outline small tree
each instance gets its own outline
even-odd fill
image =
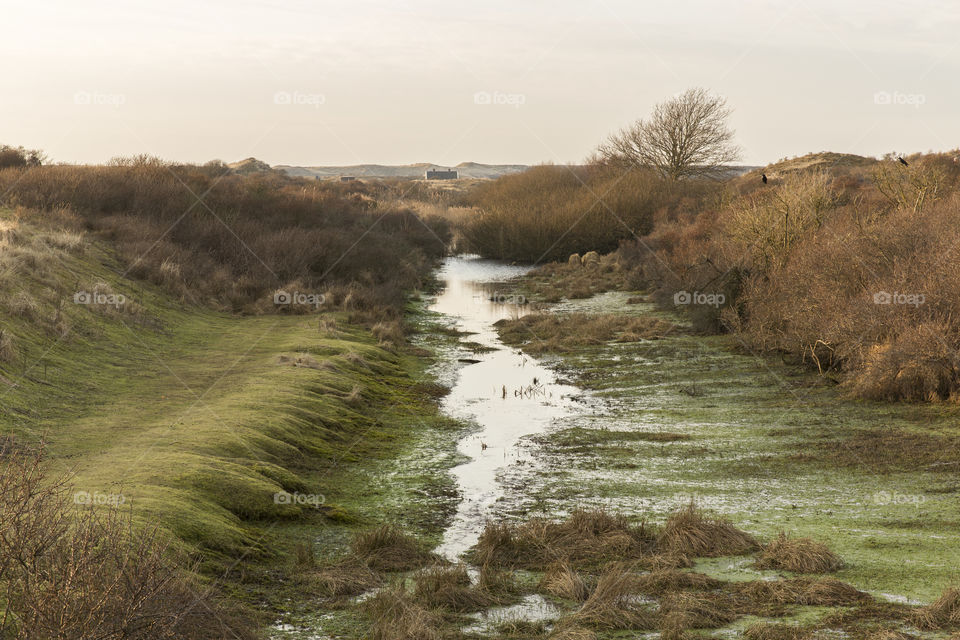
[[[601,160],[614,164],[653,167],[663,178],[674,181],[690,177],[717,177],[722,174],[723,166],[740,159],[740,149],[732,141],[734,133],[726,124],[731,111],[723,98],[711,95],[703,88],[695,88],[657,105],[648,120],[640,120],[612,135],[598,148],[597,153]]]

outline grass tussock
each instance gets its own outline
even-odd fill
[[[789,624],[767,623],[758,622],[747,627],[744,632],[744,637],[748,640],[806,640],[813,636],[812,631],[799,625]]]
[[[832,552],[823,544],[808,538],[789,538],[785,533],[781,532],[777,539],[765,545],[756,563],[757,568],[784,570],[799,573],[828,573],[836,571],[843,566],[843,561],[839,556]]]
[[[572,621],[579,625],[600,629],[621,629],[652,630],[657,628],[658,621],[656,612],[637,598],[636,575],[629,567],[616,563],[608,566],[600,576],[596,587],[578,611],[572,615]]]
[[[548,566],[546,571],[540,581],[538,587],[543,592],[562,599],[584,602],[590,595],[590,590],[586,583],[583,579],[567,561],[557,561]]]
[[[696,591],[716,589],[722,584],[720,581],[703,574],[678,570],[673,568],[658,570],[639,576],[637,580],[637,588],[643,595],[658,596],[681,591]]]
[[[654,340],[674,332],[677,327],[671,322],[648,316],[627,316],[619,314],[554,314],[544,313],[527,315],[518,319],[502,320],[496,323],[502,340],[507,344],[520,347],[532,354],[567,352],[580,347],[607,343],[611,341],[624,342],[634,342],[642,340]]]
[[[554,630],[548,637],[551,640],[596,640],[597,636],[593,630],[580,626],[569,624],[564,625],[562,624],[557,626]]]
[[[916,612],[913,620],[918,628],[926,630],[943,630],[960,628],[960,589],[954,588],[949,588],[934,602]]]
[[[482,610],[496,603],[497,599],[481,587],[473,585],[466,566],[462,565],[443,566],[437,565],[420,571],[414,575],[415,585],[413,594],[415,599],[428,608],[462,613]]]
[[[712,557],[730,555],[742,555],[759,549],[760,545],[754,537],[736,528],[725,519],[707,517],[692,504],[670,516],[658,537],[658,544],[660,548],[676,553],[697,557]]]
[[[442,626],[442,617],[437,613],[425,607],[415,600],[402,585],[396,585],[380,591],[363,602],[362,607],[372,623],[369,632],[370,640],[439,640],[443,639]]]
[[[701,593],[681,591],[665,594],[660,603],[660,611],[666,621],[671,622],[668,626],[683,629],[701,629],[718,628],[726,625],[738,618],[737,608],[731,597],[727,594],[721,593]]]
[[[323,597],[342,597],[359,595],[379,586],[383,583],[383,578],[379,573],[362,563],[349,558],[338,563],[301,574],[298,578],[304,589],[312,591]]]
[[[652,541],[650,534],[644,525],[632,525],[624,518],[601,509],[592,510],[576,509],[565,520],[557,521],[535,518],[519,525],[504,523],[488,523],[471,554],[475,564],[539,569],[559,560],[566,560],[577,564],[598,563],[605,560],[641,557],[649,548]]]
[[[779,605],[788,604],[818,606],[851,606],[871,601],[870,596],[850,585],[834,578],[816,578],[803,577],[786,580],[757,580],[736,585],[735,592],[750,603],[758,605],[771,604]]]
[[[391,572],[412,570],[423,566],[432,561],[433,555],[424,549],[417,539],[403,531],[396,525],[388,524],[369,530],[359,532],[355,534],[351,543],[351,554],[374,570]]]

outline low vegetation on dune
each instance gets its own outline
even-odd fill
[[[391,208],[364,192],[369,188],[287,178],[274,172],[238,176],[222,165],[185,166],[143,157],[119,160],[108,166],[21,166],[0,170],[0,188],[6,202],[18,208],[17,217],[38,218],[56,214],[70,233],[87,231],[109,240],[121,256],[124,275],[156,283],[183,301],[225,310],[251,312],[276,311],[275,294],[285,291],[292,298],[282,311],[310,312],[312,303],[298,304],[293,295],[323,296],[323,304],[360,313],[397,317],[407,290],[422,287],[435,260],[445,252],[449,234],[447,223],[438,219],[424,220],[408,209]]]

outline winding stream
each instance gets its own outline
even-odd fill
[[[457,449],[470,460],[451,470],[457,481],[462,498],[453,522],[446,531],[437,552],[453,560],[476,542],[494,505],[506,490],[498,480],[498,475],[512,465],[523,464],[522,450],[518,446],[520,438],[545,431],[553,422],[572,415],[579,407],[570,398],[582,392],[575,387],[558,383],[555,374],[536,360],[511,349],[500,341],[494,323],[502,319],[517,318],[528,312],[524,301],[497,292],[496,283],[524,274],[528,269],[470,256],[459,256],[446,259],[437,276],[444,282],[444,289],[429,308],[448,317],[457,329],[468,334],[463,340],[478,344],[481,352],[464,359],[472,361],[458,370],[451,392],[443,401],[442,410],[452,417],[475,424],[478,429],[460,441]]]

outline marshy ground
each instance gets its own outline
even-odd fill
[[[730,337],[696,335],[677,318],[657,310],[636,292],[608,292],[541,307],[540,313],[496,323],[501,341],[534,355],[564,383],[580,389],[580,410],[553,420],[543,432],[521,438],[515,462],[504,464],[496,478],[501,492],[476,545],[456,561],[429,554],[430,541],[417,541],[397,529],[361,530],[350,546],[308,570],[323,612],[317,626],[331,637],[415,638],[524,638],[745,637],[755,640],[836,637],[868,638],[946,637],[960,628],[960,607],[950,587],[960,578],[960,517],[956,410],[944,406],[872,403],[845,399],[832,385],[802,368],[749,354]],[[443,341],[436,376],[453,376],[473,337]],[[401,565],[382,564],[382,558],[402,558]],[[510,292],[525,291],[522,279]]]

